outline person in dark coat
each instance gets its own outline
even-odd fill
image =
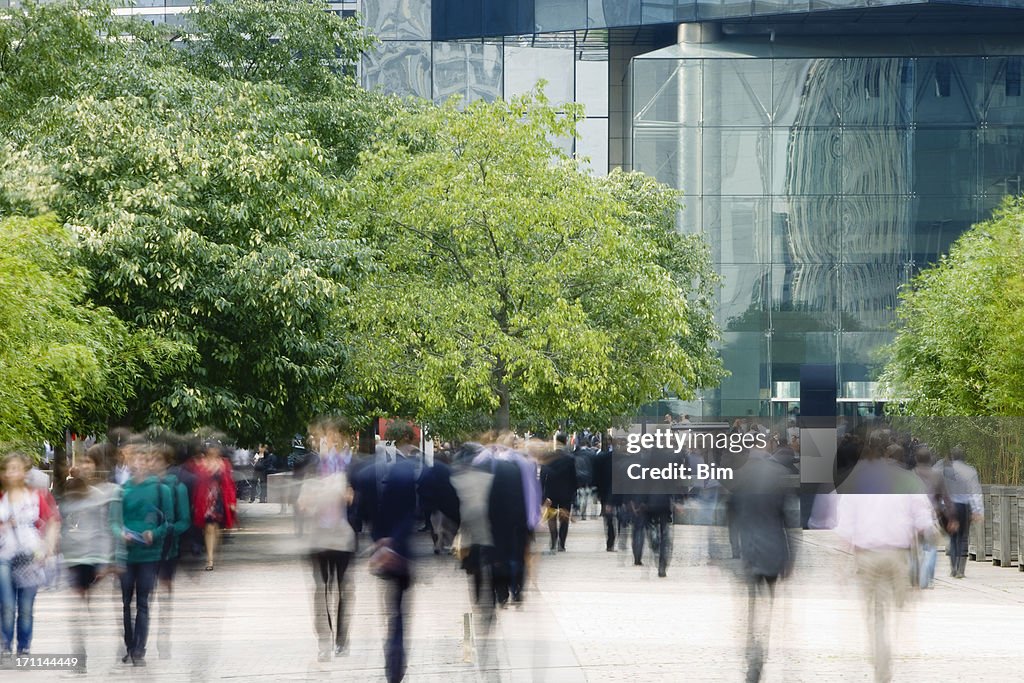
[[[385,672],[388,683],[396,683],[404,679],[407,662],[404,639],[406,594],[411,585],[412,568],[411,537],[415,528],[417,503],[416,488],[417,474],[415,464],[407,455],[413,451],[413,430],[408,423],[397,421],[389,427],[388,438],[394,438],[398,451],[393,462],[387,463],[379,460],[360,469],[354,482],[356,490],[363,496],[363,505],[371,525],[371,537],[379,550],[384,549],[395,558],[377,575],[389,583],[386,593],[388,609],[388,632],[385,647]]]
[[[673,495],[665,490],[643,493],[631,496],[631,504],[633,515],[633,525],[632,545],[635,566],[642,566],[642,561],[645,538],[649,536],[652,551],[656,554],[658,562],[658,577],[666,578],[668,562],[672,552],[672,527]],[[675,460],[670,454],[664,451],[647,453],[644,460],[647,467],[663,468]]]
[[[613,451],[610,440],[607,445],[596,453],[591,459],[593,481],[601,508],[601,514],[604,520],[606,539],[606,551],[614,552],[615,548],[616,528],[618,520],[616,510],[612,498],[612,482],[613,478],[612,457]]]
[[[488,512],[493,542],[493,583],[496,603],[505,605],[511,596],[514,602],[520,602],[522,586],[515,579],[519,574],[525,559],[528,533],[526,509],[520,471],[517,465],[511,461],[492,458],[489,464],[494,477],[490,492]]]
[[[731,501],[734,509],[733,520],[739,535],[740,553],[748,590],[747,682],[760,681],[766,654],[776,582],[790,573],[794,558],[794,550],[789,531],[799,525],[795,483],[788,483],[789,469],[772,459],[751,459],[738,471]]]
[[[447,455],[436,452],[432,466],[423,468],[417,483],[417,489],[421,511],[430,523],[431,533],[434,546],[434,554],[440,554],[451,547],[452,540],[459,524],[459,501],[455,490],[451,483],[451,468],[447,461]]]
[[[550,533],[550,551],[555,553],[556,548],[563,553],[566,549],[566,542],[572,506],[575,500],[577,481],[575,462],[566,449],[567,438],[563,432],[556,436],[557,447],[550,459],[541,469],[541,479],[542,493],[547,509],[545,513]]]

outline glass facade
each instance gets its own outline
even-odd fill
[[[589,29],[599,29],[738,18],[767,17],[782,15],[870,8],[875,12],[882,8],[912,8],[944,4],[927,0],[433,0],[432,13],[435,39],[443,40]],[[1024,7],[1024,0],[963,0],[960,5],[997,8]],[[401,0],[385,0],[395,4]]]
[[[768,414],[771,402],[790,394],[804,364],[835,364],[840,398],[858,399],[875,378],[876,351],[890,339],[898,287],[922,267],[937,260],[959,234],[989,213],[1007,192],[1018,192],[1024,173],[1024,108],[1019,77],[1024,46],[1001,43],[982,56],[948,54],[949,42],[915,43],[920,55],[857,55],[852,40],[833,52],[795,42],[785,45],[727,40],[717,44],[673,46],[632,60],[632,166],[686,192],[680,222],[683,229],[703,231],[711,245],[716,268],[724,280],[716,312],[724,333],[721,353],[732,375],[704,399],[704,411],[714,414]]]
[[[364,0],[364,12],[369,30],[382,39],[378,49],[364,57],[361,71],[363,86],[401,95],[411,95],[441,103],[454,96],[467,103],[479,100],[491,101],[532,91],[542,79],[545,94],[554,105],[576,102],[584,105],[586,118],[579,124],[576,138],[557,141],[566,152],[588,160],[594,173],[606,174],[609,164],[609,54],[607,40],[601,36],[587,36],[575,31],[537,35],[513,35],[486,39],[435,41],[429,39],[429,2],[414,5],[396,0]],[[413,29],[395,30],[410,12],[415,12],[409,25],[423,26],[416,36]]]

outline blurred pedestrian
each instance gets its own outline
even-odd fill
[[[930,448],[923,444],[916,447],[914,455],[916,466],[913,470],[922,481],[941,529],[945,533],[955,533],[959,525],[956,516],[955,506],[947,491],[944,478],[941,473],[933,470],[934,460]],[[932,588],[937,558],[936,538],[923,537],[920,542],[917,563],[918,571],[917,586],[924,589]]]
[[[556,436],[556,448],[542,468],[540,476],[545,508],[544,517],[548,525],[550,537],[550,553],[565,551],[571,513],[576,494],[577,480],[574,460],[569,454],[566,447],[567,438],[565,433],[559,432]]]
[[[236,492],[231,472],[230,462],[224,457],[223,448],[219,441],[210,440],[204,443],[200,455],[192,463],[192,473],[196,478],[192,501],[193,523],[197,528],[203,529],[206,558],[206,571],[213,571],[216,553],[223,529],[232,529],[236,522]]]
[[[172,467],[176,460],[176,451],[169,443],[161,443],[153,447],[154,474],[160,483],[167,487],[170,494],[170,503],[171,513],[166,520],[167,528],[160,557],[158,569],[158,586],[157,595],[160,612],[158,624],[158,654],[161,659],[169,659],[171,652],[171,625],[173,621],[173,586],[179,561],[181,544],[192,526],[192,518],[189,492],[186,484],[178,479],[179,468]]]
[[[796,482],[787,482],[790,472],[784,464],[774,459],[752,458],[738,470],[730,501],[733,524],[737,534],[748,603],[746,656],[747,660],[746,681],[753,683],[760,680],[770,641],[770,629],[778,579],[789,575],[793,565],[795,547],[790,537],[790,530],[800,526]]]
[[[58,509],[47,492],[26,486],[26,477],[31,467],[31,460],[22,453],[16,451],[6,454],[1,466],[3,492],[0,496],[0,637],[0,657],[8,661],[15,642],[15,625],[17,625],[17,655],[29,654],[32,640],[34,602],[38,587],[45,582],[44,561],[55,554],[60,533],[60,517]]]
[[[941,470],[947,490],[954,505],[956,526],[954,531],[950,533],[950,540],[947,550],[951,566],[950,575],[955,578],[964,578],[968,552],[969,535],[971,524],[983,523],[984,511],[982,492],[976,469],[965,462],[965,452],[962,447],[957,446],[950,449],[948,456],[935,466]]]
[[[74,612],[72,622],[73,653],[86,655],[86,635],[89,629],[91,591],[101,577],[115,572],[119,539],[114,536],[113,530],[122,527],[120,487],[98,479],[97,473],[110,459],[106,454],[113,448],[108,444],[94,444],[78,459],[65,486],[65,494],[60,506],[62,525],[61,549],[72,590],[81,600],[81,605]]]
[[[412,425],[404,421],[396,421],[388,427],[387,437],[395,442],[396,452],[391,463],[381,460],[360,470],[356,488],[369,512],[372,529],[371,536],[375,544],[370,560],[370,571],[386,582],[387,624],[387,638],[385,646],[385,674],[389,683],[396,683],[404,678],[407,664],[404,633],[407,604],[407,592],[411,586],[412,570],[410,539],[414,529],[416,510],[416,467],[408,455],[413,453],[415,436]]]
[[[122,498],[122,521],[121,536],[124,542],[124,562],[121,579],[124,637],[126,649],[122,662],[126,663],[130,660],[134,666],[145,666],[150,617],[150,598],[157,581],[164,540],[170,529],[169,520],[173,519],[171,491],[155,477],[157,452],[144,443],[135,442],[123,447],[133,476],[125,483]],[[136,610],[133,618],[132,607],[133,597]]]
[[[616,529],[618,521],[616,507],[613,502],[612,493],[613,470],[612,461],[613,446],[609,438],[601,449],[596,452],[592,459],[592,469],[593,481],[600,508],[600,512],[605,528],[606,552],[614,552],[615,548]]]
[[[305,475],[296,503],[296,514],[306,516],[306,525],[309,530],[308,543],[309,555],[314,583],[313,598],[314,629],[317,637],[319,661],[329,661],[330,657],[344,654],[348,647],[348,614],[351,610],[351,593],[346,576],[356,545],[355,533],[348,522],[348,504],[351,498],[349,483],[344,469],[331,466],[330,461],[323,461],[320,473]],[[342,445],[342,451],[347,447],[347,443]]]
[[[910,583],[910,555],[917,533],[934,534],[935,523],[931,505],[920,480],[911,472],[883,455],[889,443],[888,435],[877,429],[870,436],[862,457],[841,485],[836,532],[849,546],[853,554],[855,569],[865,604],[870,646],[876,681],[890,681],[892,677],[892,645],[896,629],[897,610],[903,606]]]

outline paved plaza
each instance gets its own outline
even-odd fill
[[[430,556],[425,533],[410,608],[408,635],[409,665],[407,681],[447,683],[458,681],[743,681],[746,591],[735,579],[729,561],[708,560],[708,528],[676,525],[673,559],[667,578],[661,579],[648,566],[634,567],[629,552],[605,553],[600,522],[592,519],[572,525],[566,554],[535,554],[530,589],[522,609],[499,610],[494,647],[472,633],[466,577],[453,558]],[[364,559],[350,572],[355,593],[351,616],[349,655],[318,663],[311,614],[312,581],[287,515],[278,515],[278,505],[242,504],[241,522],[215,571],[203,572],[201,563],[187,563],[179,574],[172,614],[157,601],[146,669],[121,664],[118,658],[120,603],[111,583],[101,585],[92,608],[88,672],[0,673],[26,681],[68,679],[184,681],[229,680],[383,680],[384,613],[379,581],[368,573]],[[1020,634],[1024,632],[1024,573],[983,563],[969,563],[966,580],[950,580],[941,559],[934,590],[918,592],[900,619],[895,664],[896,681],[972,680],[1005,681],[1020,677]],[[778,590],[765,681],[870,681],[872,676],[859,597],[847,555],[829,531],[802,532],[794,576]],[[67,653],[70,615],[81,607],[67,590],[43,592],[37,600],[34,654]],[[725,538],[718,529],[710,540],[714,554],[724,556]],[[159,634],[169,623],[171,648],[160,657]]]

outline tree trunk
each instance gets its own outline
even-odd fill
[[[509,392],[507,387],[502,384],[498,387],[499,402],[499,406],[493,417],[493,426],[495,430],[502,431],[506,431],[510,429],[510,405]]]

